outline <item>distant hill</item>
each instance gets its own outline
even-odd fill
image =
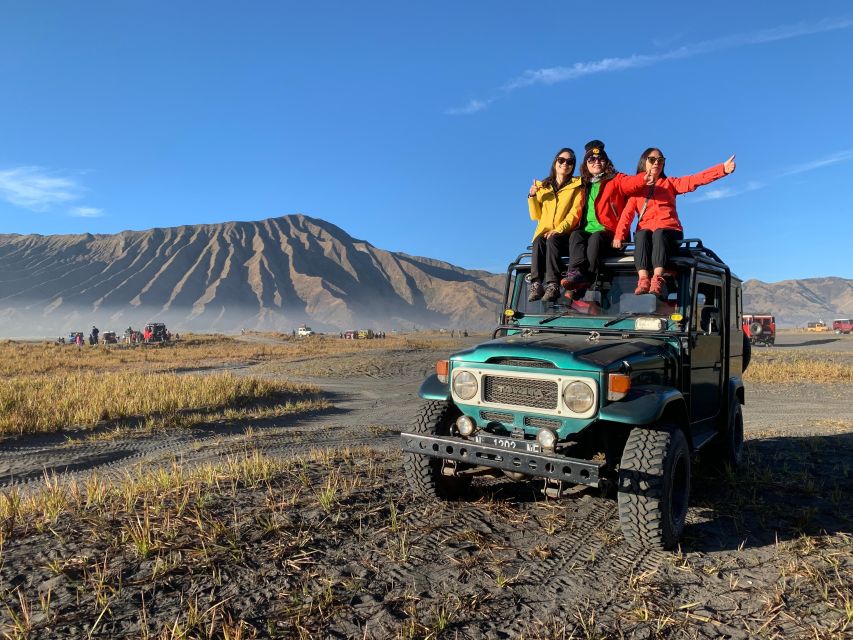
[[[502,298],[504,276],[483,271],[463,269],[438,260],[382,250],[328,222],[302,215],[291,215],[254,222],[235,222],[122,232],[114,235],[0,235],[0,336],[55,336],[74,330],[87,332],[93,323],[103,330],[123,331],[128,325],[138,328],[148,321],[161,321],[178,331],[236,331],[242,328],[287,331],[306,323],[316,330],[336,332],[357,328],[405,329],[422,328],[460,328],[479,329],[495,327]],[[744,283],[745,312],[773,312],[782,326],[801,326],[810,321],[853,316],[853,280],[831,277],[766,283],[751,279]]]
[[[121,331],[129,325],[137,328],[149,321],[162,321],[179,331],[234,331],[242,328],[288,331],[306,322],[316,330],[336,332],[353,328],[482,328],[494,326],[503,292],[503,276],[481,271],[463,269],[438,260],[385,251],[352,237],[332,223],[302,215],[291,215],[257,222],[234,222],[123,232],[112,235],[0,235],[0,335],[60,335],[72,330],[87,331],[94,323],[102,330]]]
[[[772,283],[767,283],[757,280],[747,280],[744,284],[744,312],[749,313],[775,313],[779,326],[800,327],[809,322],[821,320],[830,325],[832,318],[853,317],[853,280],[836,277],[824,277],[799,280],[788,280]]]

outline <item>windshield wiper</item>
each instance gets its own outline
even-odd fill
[[[567,309],[557,314],[550,316],[539,321],[540,325],[550,322],[554,320],[565,316],[574,310],[570,302]]]

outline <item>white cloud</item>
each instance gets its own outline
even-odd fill
[[[785,169],[778,174],[778,177],[788,176],[806,172],[829,166],[853,159],[853,149],[848,149],[831,155],[826,157],[799,164]]]
[[[744,186],[734,187],[722,186],[702,190],[697,197],[689,199],[691,203],[696,203],[723,199],[738,196],[756,190],[762,189],[783,178],[820,169],[847,161],[853,160],[853,149],[846,149],[823,157],[808,161],[773,172],[768,178],[766,182],[750,181]]]
[[[736,34],[711,40],[694,43],[656,54],[636,54],[626,57],[617,57],[605,58],[595,61],[578,62],[571,65],[527,70],[521,75],[509,81],[500,88],[506,93],[534,85],[549,85],[578,79],[587,76],[650,66],[666,61],[706,54],[721,50],[768,43],[853,27],[853,19],[841,19],[835,20],[825,19],[815,22],[781,26],[749,33]],[[476,113],[488,107],[496,98],[485,100],[472,99],[466,107],[445,110],[446,114],[455,115]]]
[[[761,189],[768,185],[755,181],[750,181],[745,186],[735,187],[721,186],[709,189],[704,189],[695,197],[690,198],[690,202],[695,203],[729,198],[741,195],[745,193]]]
[[[74,200],[80,197],[82,189],[75,181],[70,178],[52,175],[42,168],[34,166],[23,166],[10,169],[0,170],[0,198],[14,205],[35,211],[44,211],[54,205]]]
[[[94,218],[98,217],[102,217],[104,213],[103,209],[98,208],[81,206],[72,208],[69,212],[69,215],[76,217]]]
[[[469,115],[480,111],[486,108],[493,102],[494,98],[484,99],[485,100],[472,99],[464,106],[456,108],[449,108],[445,110],[445,114],[450,115]]]

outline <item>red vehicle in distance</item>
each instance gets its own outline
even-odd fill
[[[743,319],[744,323],[749,329],[748,333],[751,344],[762,344],[766,346],[775,344],[776,326],[775,317],[771,314],[744,314]]]
[[[850,334],[853,329],[853,319],[848,318],[846,319],[837,319],[833,320],[832,324],[832,328],[836,334]]]

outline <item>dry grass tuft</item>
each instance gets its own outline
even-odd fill
[[[165,371],[192,368],[208,368],[236,362],[264,362],[274,360],[296,360],[348,353],[366,352],[389,349],[437,349],[449,351],[459,347],[460,341],[438,335],[416,334],[372,340],[344,340],[334,336],[318,336],[307,339],[293,339],[288,336],[249,336],[254,339],[217,335],[189,335],[171,345],[106,345],[77,347],[68,345],[6,341],[0,342],[0,376],[47,374],[65,371],[94,370],[102,371],[135,370]]]
[[[78,373],[59,373],[49,376],[22,376],[10,379],[0,379],[0,434],[44,432],[58,431],[70,427],[91,427],[102,421],[139,420],[147,419],[152,422],[149,426],[179,426],[214,417],[228,417],[228,413],[274,405],[283,413],[326,406],[315,387],[248,377],[239,377],[226,373],[204,376],[163,373],[120,372],[101,374],[82,372]]]
[[[753,350],[753,358],[743,378],[748,382],[776,383],[789,382],[822,383],[853,383],[853,365],[848,361],[835,358],[826,354],[811,352],[780,353],[776,350],[770,353]]]

